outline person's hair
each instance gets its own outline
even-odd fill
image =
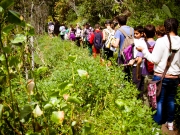
[[[99,24],[95,24],[95,29],[100,29],[100,25]]]
[[[115,27],[114,23],[113,23],[109,26],[113,29],[115,28]]]
[[[120,25],[126,25],[127,20],[127,16],[123,15],[119,15],[121,16],[117,16],[116,19]]]
[[[139,25],[140,26],[136,26],[134,29],[134,31],[138,31],[139,33],[143,33],[144,31],[144,30],[143,26]]]
[[[177,19],[173,18],[168,18],[170,19],[166,19],[164,22],[164,25],[167,36],[170,43],[170,47],[169,51],[171,52],[171,47],[172,49],[171,45],[171,42],[169,33],[172,32],[173,32],[177,35],[178,34],[177,30],[178,30],[179,23]]]
[[[170,32],[174,32],[177,36],[177,32],[179,24],[178,20],[174,18],[168,18],[170,19],[166,19],[164,22],[164,25],[166,33],[167,34]]]
[[[164,36],[166,32],[165,31],[165,27],[162,25],[160,25],[156,27],[156,35],[163,37]]]
[[[107,24],[111,25],[112,24],[112,20],[106,20],[105,24]]]
[[[144,28],[144,32],[146,36],[146,38],[153,38],[155,35],[155,26],[150,24],[146,25]]]

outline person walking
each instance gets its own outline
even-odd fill
[[[168,57],[172,54],[172,50],[176,52],[174,57],[168,70],[162,82],[162,88],[159,96],[157,100],[157,110],[154,116],[153,117],[155,121],[156,122],[160,125],[166,123],[166,125],[169,130],[173,130],[173,123],[175,115],[175,97],[177,93],[177,88],[179,83],[179,79],[178,78],[180,74],[180,38],[177,34],[177,32],[179,24],[178,20],[174,18],[170,18],[166,20],[165,19],[164,25],[166,33],[166,35],[162,37],[157,39],[155,46],[151,54],[148,50],[148,49],[141,46],[137,46],[137,50],[142,52],[143,53],[145,58],[150,61],[154,63],[154,72],[153,81],[160,80],[167,64]]]

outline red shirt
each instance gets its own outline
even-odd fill
[[[94,43],[94,32],[93,32],[90,37],[90,40],[89,41],[92,46]],[[102,31],[98,30],[100,29],[95,29],[95,33],[96,31],[97,33]],[[103,34],[102,37],[103,39]]]

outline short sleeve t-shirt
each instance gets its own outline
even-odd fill
[[[122,46],[124,42],[125,38],[125,37],[122,32],[120,32],[119,28],[116,32],[114,38],[115,36],[115,38],[120,40],[119,45],[120,49],[122,49]],[[121,28],[128,34],[126,35],[130,35],[130,28],[132,27],[128,26],[124,25],[126,26],[121,26]],[[132,34],[134,37],[134,31],[133,29]]]
[[[150,74],[147,70],[146,66],[144,62],[144,61],[143,59],[142,66],[142,75],[150,75]],[[137,54],[137,58],[138,57],[144,58],[144,56],[142,52],[138,52]],[[140,45],[141,46],[145,48],[147,48],[147,46],[145,42],[146,41],[142,41]],[[156,42],[154,41],[148,41],[148,42],[150,46],[154,46]]]

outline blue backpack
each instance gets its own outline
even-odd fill
[[[94,47],[97,49],[101,49],[103,45],[102,40],[102,32],[94,32]]]

